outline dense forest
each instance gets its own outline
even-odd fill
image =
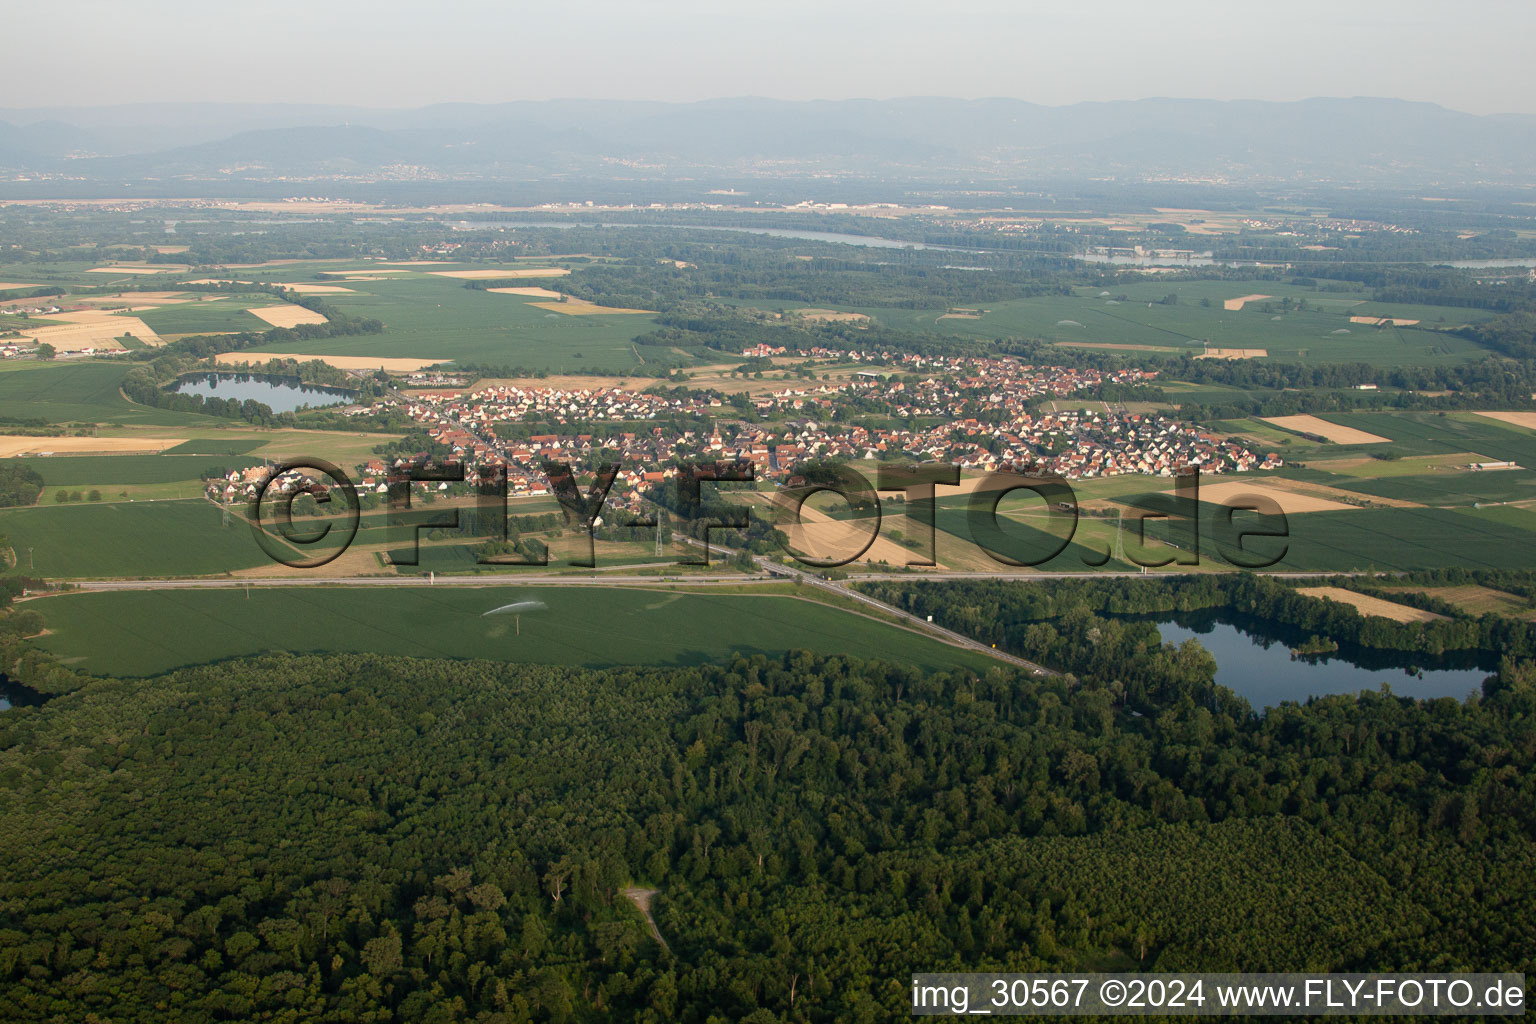
[[[1044,680],[996,669],[985,677],[926,675],[905,666],[796,654],[739,658],[713,668],[588,670],[355,656],[260,658],[139,681],[89,681],[74,693],[0,716],[0,857],[0,998],[9,1019],[428,1021],[861,1021],[904,1014],[908,973],[932,969],[1529,970],[1533,897],[1536,683],[1519,677],[1481,700],[1416,702],[1379,694],[1323,699],[1256,717],[1212,688],[1210,657],[1193,644],[1149,651],[1134,694],[1116,666]],[[622,891],[653,887],[660,947]],[[1112,625],[1085,627],[1084,643],[1121,650]]]

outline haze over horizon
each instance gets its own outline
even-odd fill
[[[395,108],[450,102],[487,103],[581,97],[688,102],[725,97],[825,100],[927,96],[1014,98],[1047,105],[1146,98],[1288,101],[1317,97],[1384,97],[1432,103],[1471,114],[1536,113],[1524,43],[1536,33],[1536,6],[1514,0],[1487,0],[1474,6],[1481,17],[1428,0],[1291,3],[1284,11],[1199,0],[1173,0],[1157,6],[1115,2],[1088,10],[1029,9],[996,0],[972,0],[940,10],[930,4],[854,2],[831,7],[802,0],[720,6],[693,0],[644,5],[605,0],[576,0],[556,8],[456,0],[431,7],[397,1],[319,5],[280,0],[251,9],[153,0],[129,6],[95,0],[64,0],[11,12],[13,38],[48,39],[68,24],[69,76],[58,75],[59,46],[27,46],[14,54],[5,107],[19,109],[165,102],[310,103]]]

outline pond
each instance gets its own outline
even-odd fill
[[[36,706],[46,702],[47,696],[12,682],[4,676],[0,676],[0,712],[15,707]]]
[[[260,374],[210,373],[184,377],[169,389],[177,393],[198,395],[208,398],[234,399],[243,402],[251,398],[268,406],[275,412],[289,412],[308,407],[312,408],[346,403],[353,399],[353,393],[344,390],[303,383],[295,378],[276,377]]]
[[[1455,652],[1442,656],[1342,647],[1336,654],[1292,657],[1289,648],[1308,639],[1301,632],[1258,621],[1236,621],[1210,613],[1195,613],[1156,622],[1163,641],[1177,644],[1193,638],[1213,654],[1217,664],[1216,681],[1245,698],[1257,710],[1287,701],[1304,702],[1309,696],[1376,690],[1385,681],[1396,695],[1418,698],[1452,697],[1459,700],[1480,689],[1483,679],[1494,671],[1495,664],[1470,652]]]

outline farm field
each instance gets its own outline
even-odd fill
[[[136,405],[122,396],[118,388],[130,367],[123,363],[89,362],[45,364],[21,363],[0,373],[0,415],[16,419],[44,419],[54,423],[89,422],[161,426],[216,425],[229,422],[195,413],[184,413]]]
[[[1473,584],[1454,586],[1431,587],[1417,586],[1381,586],[1384,591],[1422,594],[1446,601],[1472,615],[1495,614],[1529,620],[1536,617],[1536,612],[1529,602],[1516,595],[1495,589]]]
[[[242,517],[232,514],[228,525],[223,525],[221,509],[202,499],[188,500],[47,505],[0,510],[0,535],[7,536],[21,571],[54,578],[147,577],[218,574],[271,563]]]
[[[344,590],[299,588],[240,590],[83,593],[41,598],[28,604],[45,616],[50,632],[38,643],[83,671],[130,676],[150,675],[186,665],[266,652],[353,651],[598,667],[629,664],[690,665],[718,662],[734,653],[773,653],[793,649],[894,660],[931,670],[986,670],[992,660],[863,616],[781,594],[719,594],[657,589],[527,586],[471,588]],[[486,617],[485,613],[514,602],[538,602],[542,609]]]
[[[1280,571],[1404,570],[1459,567],[1479,568],[1536,569],[1536,513],[1508,506],[1492,509],[1392,508],[1310,513],[1289,516],[1289,548],[1284,558],[1272,568]]]
[[[247,308],[258,304],[252,296],[226,297],[215,301],[174,304],[135,314],[162,337],[187,334],[230,333],[267,330],[271,325],[250,312]]]
[[[654,321],[649,314],[623,313],[595,316],[574,316],[538,307],[539,296],[498,294],[464,287],[464,280],[412,273],[371,281],[348,281],[351,293],[327,295],[325,301],[353,316],[378,318],[387,325],[383,334],[333,338],[264,346],[263,350],[285,354],[446,360],[560,372],[581,369],[631,370],[654,355],[636,350],[632,338],[651,329]]]
[[[119,437],[0,434],[0,457],[30,457],[77,456],[92,453],[112,454],[154,453],[181,444],[181,439],[136,435]]]
[[[1401,475],[1382,478],[1341,482],[1339,486],[1365,494],[1406,500],[1429,505],[1471,505],[1477,503],[1536,500],[1536,472],[1524,469],[1450,472],[1416,475]]]
[[[1478,453],[1487,460],[1512,461],[1524,467],[1536,467],[1536,432],[1506,425],[1475,413],[1449,413],[1409,412],[1405,413],[1374,413],[1328,414],[1323,418],[1330,422],[1387,437],[1392,441],[1392,448],[1400,455],[1434,455],[1449,456],[1464,453]]]
[[[1012,571],[1017,567],[998,561],[979,545],[1020,562],[1032,563],[1060,545],[1062,523],[1054,522],[1041,513],[1039,500],[1007,498],[999,505],[996,527],[985,525],[974,534],[968,511],[970,499],[964,496],[936,500],[935,519],[939,535],[937,539],[938,561],[949,568],[982,571]],[[1056,557],[1028,567],[1050,572],[1124,571],[1136,567],[1113,557],[1116,523],[1081,517],[1071,541]],[[918,530],[910,535],[921,538]]]
[[[1354,608],[1363,615],[1387,618],[1399,623],[1444,621],[1446,616],[1338,587],[1325,586],[1319,587],[1299,588],[1297,592],[1311,597],[1344,603]]]
[[[1311,415],[1291,415],[1293,416],[1270,417],[1263,421],[1275,426],[1292,432],[1314,434],[1324,438],[1331,443],[1349,445],[1372,444],[1384,443],[1390,439],[1371,433],[1348,427]]]
[[[1426,496],[1391,507],[1353,507],[1308,495],[1306,482],[1293,491],[1290,480],[1265,476],[1239,481],[1201,482],[1200,527],[1201,563],[1221,567],[1217,527],[1226,519],[1221,503],[1244,493],[1261,493],[1275,499],[1286,512],[1289,535],[1284,556],[1269,568],[1276,571],[1408,570],[1438,568],[1536,568],[1536,511],[1515,505],[1472,508],[1470,500],[1460,503],[1448,500],[1440,508]],[[1127,506],[1163,511],[1168,500],[1156,491],[1116,498]],[[1339,477],[1337,487],[1357,487],[1362,481]],[[1256,539],[1249,544],[1262,544],[1267,551],[1281,542]],[[1420,493],[1405,488],[1404,494]]]
[[[216,455],[101,455],[34,457],[17,459],[19,463],[35,470],[43,477],[45,488],[69,486],[153,484],[200,480],[200,474],[209,469],[220,466],[230,469],[260,464],[260,460],[242,456]],[[42,501],[50,501],[50,494],[45,494]]]
[[[1492,314],[1462,308],[1407,306],[1391,308],[1370,301],[1366,294],[1340,296],[1287,285],[1265,286],[1272,298],[1246,303],[1241,310],[1225,310],[1224,302],[1248,294],[1238,285],[1207,281],[1134,283],[1096,290],[1078,289],[1072,296],[1047,296],[987,303],[988,312],[976,319],[940,317],[943,311],[864,307],[857,309],[890,327],[982,338],[1026,337],[1061,343],[1107,345],[1133,352],[1140,348],[1200,355],[1207,348],[1263,350],[1270,359],[1291,362],[1364,362],[1375,366],[1452,364],[1484,356],[1487,351],[1466,338],[1433,330],[1486,319]],[[1350,322],[1351,316],[1397,316],[1421,321],[1414,327],[1377,327]],[[1279,303],[1287,297],[1307,301],[1307,310],[1281,310]],[[1176,293],[1178,304],[1163,304],[1163,297]]]
[[[245,311],[273,327],[289,328],[307,324],[319,324],[328,322],[326,317],[305,307],[294,304],[280,304],[251,307]]]

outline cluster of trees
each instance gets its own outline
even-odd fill
[[[0,507],[30,506],[36,502],[44,487],[44,479],[36,470],[17,460],[0,460]]]
[[[44,585],[44,581],[20,575],[0,576],[0,638],[7,638],[13,646],[21,639],[41,634],[46,624],[44,616],[33,608],[19,609],[14,607],[15,600],[29,589],[39,589]],[[0,646],[0,665],[9,664],[9,659],[4,657],[4,648]],[[0,549],[4,548],[7,539],[0,534]],[[6,677],[4,671],[0,671],[0,684],[4,683]]]
[[[87,500],[93,502],[102,501],[103,495],[99,489],[91,489],[88,493],[80,490],[71,490],[60,488],[54,493],[54,502],[60,504]]]

